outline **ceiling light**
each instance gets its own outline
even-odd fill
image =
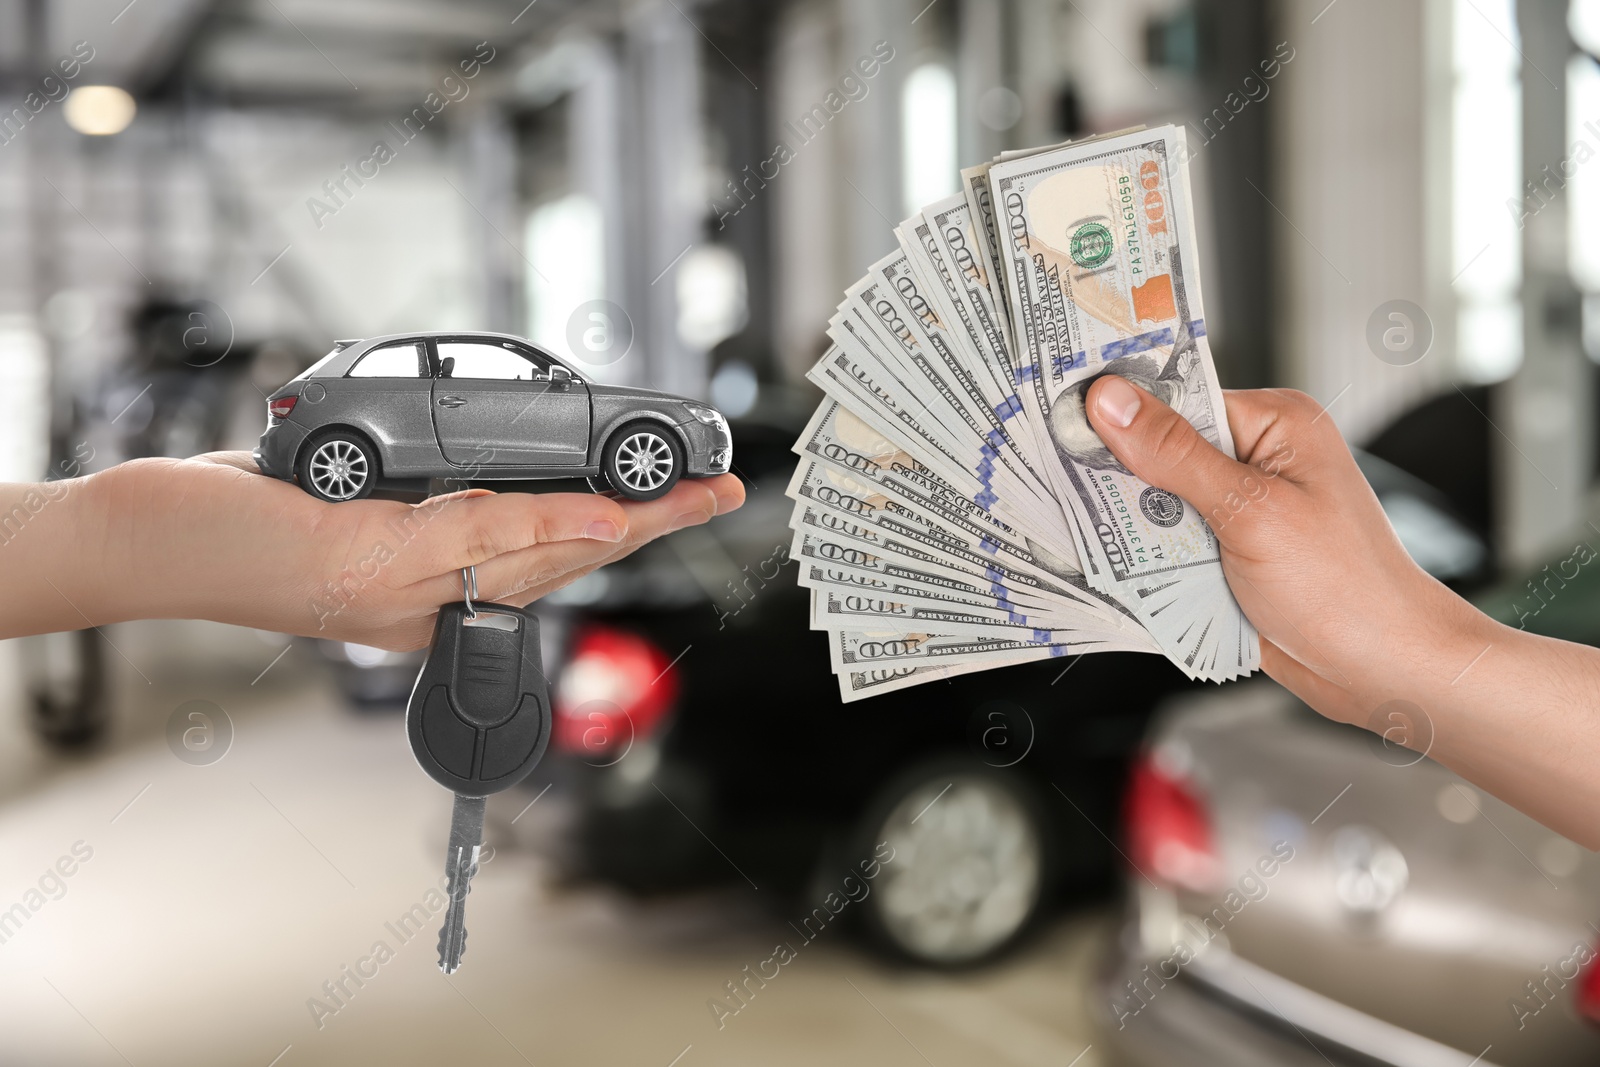
[[[103,85],[84,85],[73,90],[64,102],[64,115],[69,126],[79,133],[96,136],[114,135],[126,129],[136,114],[136,105],[132,96],[122,88]]]

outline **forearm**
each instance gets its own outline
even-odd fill
[[[1456,648],[1467,655],[1457,677],[1427,688],[1417,686],[1416,702],[1434,716],[1436,759],[1484,789],[1586,847],[1600,849],[1600,649],[1530,634],[1489,620],[1480,614]]]
[[[107,559],[108,517],[103,498],[90,476],[45,483],[0,483],[0,637],[83,628],[112,620],[107,616],[103,596],[112,564]]]
[[[1600,649],[1537,636],[1497,623],[1429,578],[1416,588],[1390,593],[1405,609],[1366,613],[1372,627],[1353,654],[1337,656],[1335,665],[1313,673],[1279,661],[1272,673],[1325,715],[1374,730],[1390,742],[1416,748],[1492,794],[1585,846],[1600,849]]]
[[[183,477],[168,476],[179,460],[137,460],[87,477],[40,484],[7,484],[0,491],[0,637],[76,629],[142,618],[199,618],[300,631],[314,616],[310,591],[314,572],[304,557],[315,532],[286,519],[284,529],[263,529],[270,518],[232,504],[225,483],[252,476],[234,468],[188,464]]]

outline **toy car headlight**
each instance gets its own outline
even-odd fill
[[[698,420],[709,425],[718,426],[725,426],[725,421],[721,413],[714,409],[696,404],[684,404],[686,410]]]

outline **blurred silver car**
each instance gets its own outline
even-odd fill
[[[1263,679],[1172,704],[1153,724],[1125,795],[1124,817],[1130,912],[1094,1002],[1115,1062],[1144,1065],[1475,1067],[1600,1064],[1600,928],[1591,921],[1600,887],[1600,859],[1426,759],[1433,727],[1425,710],[1398,700],[1374,709],[1368,730],[1326,721],[1269,680]],[[1600,645],[1600,571],[1564,559],[1478,592],[1473,600],[1500,621],[1568,640]],[[1358,452],[1358,458],[1406,549],[1435,577],[1450,581],[1482,573],[1485,549],[1425,486]]]
[[[681,478],[727,473],[732,464],[732,442],[726,418],[705,404],[653,390],[590,382],[533,343],[510,335],[456,332],[391,335],[338,343],[330,353],[268,398],[268,424],[253,455],[263,473],[294,482],[316,497],[333,502],[363,498],[380,485],[432,480],[513,480],[588,477],[593,488],[644,501],[662,496]]]
[[[1425,713],[1399,704],[1381,710],[1382,735],[1325,721],[1271,682],[1191,699],[1160,720],[1129,787],[1126,808],[1131,913],[1094,1004],[1117,1062],[1137,1064],[1466,1066],[1600,1064],[1600,970],[1593,966],[1600,932],[1590,921],[1600,884],[1597,857],[1482,792],[1399,741],[1427,746],[1432,730]]]

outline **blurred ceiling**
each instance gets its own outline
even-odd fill
[[[317,102],[354,108],[385,107],[433,88],[446,69],[486,40],[499,51],[577,19],[594,26],[619,20],[621,3],[567,0],[274,0],[0,0],[0,79],[12,84],[31,81],[81,40],[95,47],[89,76],[93,81],[119,84],[145,97],[194,92],[239,103]]]

